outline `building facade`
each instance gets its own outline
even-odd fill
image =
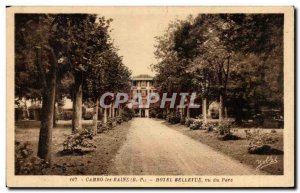
[[[149,107],[146,103],[148,94],[152,92],[155,92],[156,90],[153,85],[153,77],[149,75],[143,74],[144,75],[139,75],[132,78],[131,89],[131,97],[136,96],[139,92],[142,98],[142,105],[137,104],[139,103],[132,104],[132,108],[134,109],[136,116],[141,117],[149,117]]]

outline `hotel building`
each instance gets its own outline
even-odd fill
[[[134,96],[138,93],[141,93],[142,99],[142,106],[141,106],[137,103],[131,105],[133,105],[132,109],[133,108],[137,116],[142,117],[149,117],[149,107],[146,103],[148,94],[152,92],[155,92],[156,90],[153,86],[153,77],[149,75],[143,74],[141,75],[139,75],[132,78],[131,89],[131,95]]]

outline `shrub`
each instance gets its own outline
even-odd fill
[[[268,133],[261,131],[263,130],[258,129],[251,132],[252,131],[249,131],[247,132],[246,139],[248,139],[251,143],[260,144],[273,144],[277,142],[278,140],[278,136],[276,134],[272,133]]]
[[[102,125],[102,121],[99,121],[97,124],[97,133],[99,133],[103,132],[104,129]]]
[[[150,111],[149,116],[151,118],[156,118],[156,113],[157,113],[154,109]]]
[[[272,128],[271,133],[277,133],[277,132],[274,128],[273,130]]]
[[[207,131],[207,132],[211,132],[212,131],[217,130],[217,123],[207,123],[202,125],[203,129]]]
[[[222,135],[231,134],[231,124],[226,122],[222,122],[224,123],[219,124],[218,129],[219,134]]]
[[[180,121],[181,124],[184,125],[185,125],[185,117],[182,117]]]
[[[93,142],[93,134],[88,130],[85,129],[75,134],[68,135],[66,139],[63,143],[63,153],[71,154],[74,153],[84,153],[89,151],[93,151],[96,147]]]
[[[83,115],[83,119],[87,120],[91,120],[93,118],[94,112],[92,111],[86,111]]]
[[[167,114],[166,118],[165,118],[167,122],[171,122],[170,121],[172,115],[171,114]]]
[[[121,116],[123,121],[127,121],[131,120],[134,116],[135,115],[133,110],[126,107],[122,110]]]
[[[168,113],[164,111],[162,114],[162,118],[165,119],[167,118]]]
[[[181,118],[179,113],[175,113],[175,116],[174,113],[169,113],[166,118],[166,119],[169,123],[174,124],[180,123],[181,119]]]
[[[63,112],[59,113],[58,118],[60,120],[72,120],[73,114],[72,110],[64,110]]]
[[[123,121],[121,116],[119,116],[115,117],[115,119],[117,124],[121,124],[122,122]]]
[[[108,118],[106,125],[108,129],[111,129],[117,125],[117,123],[116,118]]]
[[[185,120],[185,124],[188,128],[193,122],[193,119],[189,118],[186,118]]]
[[[127,116],[122,116],[121,119],[122,117],[122,121],[126,122],[130,120]]]
[[[195,117],[197,119],[203,119],[203,115],[201,114]]]
[[[195,121],[194,120],[192,124],[189,125],[191,126],[189,126],[191,130],[195,130],[202,129],[203,122],[201,121],[203,120],[197,119]]]
[[[218,133],[219,135],[217,137],[218,139],[223,141],[230,140],[236,140],[240,139],[240,137],[235,135],[231,133],[231,130],[232,124],[228,122],[224,122],[220,124],[219,124],[217,128],[218,128]]]
[[[244,130],[245,134],[247,140],[250,140],[251,134],[251,133],[250,129],[246,129]]]
[[[45,170],[49,167],[49,164],[42,159],[39,158],[35,156],[32,156],[33,152],[33,151],[30,147],[30,143],[28,142],[23,143],[17,142],[15,144],[15,174],[18,175],[41,175],[45,174]]]
[[[150,108],[149,112],[150,110],[149,117],[152,118],[158,118],[162,119],[163,117],[163,109],[162,109],[158,107],[150,107]]]
[[[107,127],[104,129],[112,129],[113,127],[113,120],[110,118],[108,118],[105,126]]]
[[[224,135],[218,135],[217,139],[218,137],[218,139],[223,141],[232,140],[236,140],[240,139],[240,137],[232,134],[230,133],[229,135],[228,133]]]
[[[163,112],[157,112],[156,117],[156,118],[163,119]]]
[[[269,133],[263,132],[260,130],[255,130],[251,132],[249,131],[246,132],[246,139],[249,140],[248,151],[248,153],[255,154],[269,154],[273,152],[274,153],[280,153],[279,150],[272,149],[270,145],[275,143],[278,141],[278,137],[277,135],[273,133]]]

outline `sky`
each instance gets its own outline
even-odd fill
[[[151,71],[150,65],[156,62],[154,54],[155,49],[154,45],[156,44],[155,37],[160,36],[166,31],[170,22],[179,19],[185,19],[190,14],[183,12],[184,13],[176,12],[171,12],[167,9],[145,10],[134,9],[134,11],[122,11],[99,14],[111,19],[112,17],[113,21],[111,24],[111,28],[114,30],[110,33],[116,47],[119,48],[119,55],[123,57],[123,63],[132,71],[132,75],[135,76],[140,74],[144,74],[155,75],[155,72]]]

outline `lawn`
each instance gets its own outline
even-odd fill
[[[57,127],[53,129],[53,145],[52,166],[46,171],[47,175],[107,175],[109,172],[109,167],[118,151],[121,146],[126,139],[127,133],[129,130],[130,122],[124,122],[120,125],[118,125],[112,129],[103,132],[98,134],[94,139],[94,143],[97,147],[95,151],[88,153],[84,155],[62,155],[59,153],[63,148],[63,143],[65,136],[71,133],[71,121],[59,121]],[[15,132],[16,136],[16,141],[23,142],[29,141],[33,150],[35,156],[37,153],[37,149],[39,133],[39,122],[35,121],[23,121],[17,123]],[[91,125],[91,121],[83,121],[83,127],[87,128]]]
[[[234,140],[222,141],[217,139],[216,133],[212,132],[207,132],[203,130],[191,130],[187,127],[183,125],[177,124],[173,125],[169,123],[165,122],[169,127],[178,131],[198,141],[211,147],[216,150],[221,152],[237,160],[254,168],[258,167],[258,160],[265,160],[269,157],[276,158],[277,156],[277,163],[275,164],[269,165],[261,169],[263,171],[269,174],[276,175],[283,175],[283,155],[265,155],[249,154],[247,151],[247,147],[249,143],[245,138],[245,131],[244,133],[245,128],[233,128],[232,130],[234,134],[242,138],[242,139],[238,140]],[[276,134],[278,137],[279,141],[272,145],[273,148],[283,151],[283,129],[276,129]],[[271,132],[271,129],[264,129],[263,132]]]

